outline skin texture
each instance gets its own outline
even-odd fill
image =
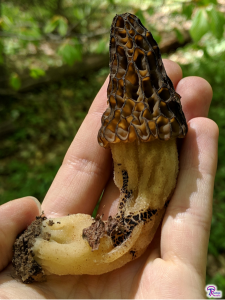
[[[61,277],[54,275],[48,276],[48,282],[25,285],[13,279],[10,275],[12,269],[10,263],[12,246],[16,236],[39,214],[39,210],[34,201],[28,197],[12,201],[0,207],[1,226],[0,231],[0,298],[7,298],[173,298],[205,298],[205,276],[207,251],[212,213],[212,200],[214,180],[217,162],[218,127],[212,120],[206,119],[212,96],[211,86],[203,79],[196,77],[189,77],[182,79],[182,73],[180,67],[171,61],[165,60],[164,62],[167,73],[181,97],[182,106],[189,126],[188,133],[180,148],[180,169],[176,189],[168,207],[161,227],[157,232],[151,244],[141,257],[119,269],[109,273],[98,276],[85,275],[81,276],[65,276]],[[70,147],[52,185],[49,190],[43,203],[42,207],[48,217],[61,216],[71,213],[91,213],[105,185],[107,186],[99,211],[106,219],[109,213],[114,215],[118,193],[110,177],[112,164],[110,151],[102,149],[98,144],[96,138],[101,116],[106,107],[106,95],[107,81],[96,97],[85,120]]]

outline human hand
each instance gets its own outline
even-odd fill
[[[16,237],[41,211],[29,197],[12,201],[1,206],[0,211],[1,226],[0,233],[0,247],[1,251],[0,264],[0,298],[7,298],[174,298],[205,298],[205,283],[206,261],[210,228],[211,223],[213,188],[217,162],[217,151],[218,127],[214,122],[206,118],[212,96],[211,86],[203,79],[196,77],[189,77],[182,79],[182,72],[178,65],[168,60],[163,60],[168,75],[181,96],[182,107],[188,122],[189,130],[187,136],[182,142],[180,153],[180,169],[175,192],[169,204],[161,226],[158,230],[151,244],[142,256],[121,268],[99,276],[88,275],[76,276],[59,276],[55,275],[47,276],[47,282],[25,285],[11,277],[12,268],[10,263],[12,256],[12,246]],[[75,213],[84,213],[91,214],[103,190],[106,186],[99,210],[100,214],[104,213],[105,219],[110,214],[115,214],[117,201],[119,193],[112,181],[112,164],[110,151],[100,147],[97,142],[97,133],[100,127],[100,119],[107,106],[106,97],[107,81],[96,97],[87,116],[70,147],[60,168],[44,200],[42,207],[48,217],[58,217]]]

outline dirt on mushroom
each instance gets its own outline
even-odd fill
[[[47,219],[44,215],[40,215],[42,216],[37,216],[35,221],[33,221],[31,225],[29,225],[27,229],[19,236],[14,244],[13,250],[14,254],[12,264],[16,271],[16,277],[21,278],[24,283],[31,283],[35,281],[45,281],[45,274],[42,268],[34,259],[34,254],[32,250],[36,238],[41,234],[42,226],[42,221]],[[51,239],[49,234],[42,238],[47,240]]]

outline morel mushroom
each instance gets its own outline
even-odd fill
[[[174,190],[178,171],[178,157],[176,139],[184,137],[187,132],[187,125],[181,106],[180,97],[175,91],[172,83],[165,71],[158,46],[151,34],[141,23],[137,17],[128,13],[120,15],[116,15],[113,20],[110,37],[110,79],[107,93],[109,106],[102,117],[102,125],[99,131],[98,140],[101,146],[111,148],[114,164],[114,180],[120,191],[120,196],[117,215],[113,218],[110,216],[107,221],[103,221],[99,216],[93,221],[90,215],[80,214],[49,220],[42,216],[37,218],[15,242],[13,264],[18,274],[25,283],[42,280],[45,274],[101,274],[115,269],[140,256],[152,240]],[[22,263],[18,259],[18,255],[23,258]]]

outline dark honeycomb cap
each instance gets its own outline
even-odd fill
[[[132,142],[138,139],[143,142],[148,142],[155,139],[168,140],[171,138],[183,138],[187,132],[187,123],[181,106],[180,95],[176,93],[173,85],[170,79],[167,75],[162,61],[159,48],[151,33],[144,27],[139,19],[134,15],[126,13],[114,17],[111,28],[110,37],[110,78],[107,92],[108,102],[109,106],[104,113],[101,120],[102,124],[98,134],[98,141],[101,146],[108,147],[109,143]]]

